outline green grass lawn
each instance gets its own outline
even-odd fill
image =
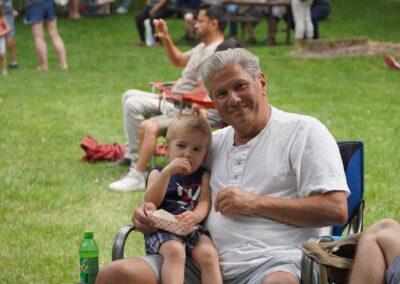
[[[101,143],[124,142],[120,101],[122,92],[130,88],[149,90],[148,82],[152,80],[166,81],[179,78],[181,70],[171,66],[162,48],[139,48],[135,46],[137,36],[132,13],[125,16],[114,16],[103,18],[87,18],[80,21],[71,21],[61,16],[59,22],[59,29],[67,48],[70,70],[66,72],[58,70],[54,51],[49,44],[50,72],[39,73],[34,70],[37,62],[29,27],[23,25],[20,18],[17,24],[17,49],[20,66],[19,70],[10,70],[8,78],[0,77],[0,231],[0,283],[72,283],[77,281],[79,267],[78,248],[85,229],[93,230],[95,239],[99,245],[101,266],[111,261],[111,246],[116,231],[123,225],[129,223],[133,210],[142,198],[142,193],[115,193],[107,189],[108,184],[118,178],[125,170],[105,167],[104,163],[90,164],[80,162],[83,152],[78,145],[85,135],[91,135]],[[287,57],[287,52],[294,49],[290,46],[267,47],[258,45],[249,49],[261,58],[262,68],[268,79],[268,95],[273,105],[284,110],[312,115],[327,125],[337,140],[363,140],[365,144],[366,226],[384,217],[390,217],[400,220],[400,185],[398,175],[400,171],[400,153],[398,149],[400,133],[400,73],[386,67],[382,56],[343,58],[323,60]],[[330,20],[321,23],[320,30],[323,39],[365,36],[374,41],[400,42],[400,1],[388,0],[377,1],[367,0],[336,0]],[[127,254],[142,253],[142,237],[138,234],[129,240]],[[168,20],[173,38],[177,40],[183,35],[183,23],[178,20]],[[265,36],[265,25],[256,29],[259,40]],[[181,50],[188,50],[190,46],[180,45]]]

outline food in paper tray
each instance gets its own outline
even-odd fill
[[[189,231],[189,226],[184,223],[180,222],[176,220],[174,215],[162,209],[154,211],[151,215],[150,213],[150,219],[154,222],[155,226],[156,227],[164,230],[170,232],[183,236],[187,235],[192,231]]]

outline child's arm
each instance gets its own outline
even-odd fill
[[[210,177],[210,173],[207,171],[203,173],[202,179],[201,190],[196,208],[192,211],[187,211],[177,216],[177,220],[181,222],[185,223],[190,226],[194,226],[198,224],[204,220],[207,216],[211,207],[211,189],[209,183]]]
[[[11,29],[10,30],[10,26],[6,18],[7,17],[2,17],[1,19],[3,23],[4,27],[4,29],[1,33],[0,31],[0,37],[2,37],[6,35]]]
[[[189,161],[185,158],[177,158],[172,161],[160,172],[153,170],[150,174],[148,178],[148,185],[145,192],[144,197],[145,202],[152,202],[158,207],[162,202],[166,193],[169,182],[172,174],[179,173],[185,173],[190,172],[191,168]]]

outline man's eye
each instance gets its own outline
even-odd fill
[[[244,90],[247,86],[247,84],[243,83],[239,83],[239,84],[235,86],[235,89],[239,91],[242,90]]]

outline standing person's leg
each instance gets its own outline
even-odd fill
[[[68,69],[68,66],[66,54],[64,43],[60,35],[59,34],[57,27],[57,20],[55,19],[47,22],[46,21],[47,29],[47,30],[53,45],[56,51],[59,62],[59,67],[64,70]]]
[[[229,4],[231,5],[227,5],[228,17],[230,18],[236,16],[236,13],[237,15],[239,9],[239,5],[233,4]],[[237,21],[234,21],[230,20],[230,30],[229,37],[236,37],[237,35],[237,28],[238,24]]]
[[[297,47],[301,47],[302,45],[305,29],[305,24],[304,19],[303,8],[300,0],[292,0],[292,9],[293,17],[295,25],[295,37],[296,39],[295,44]]]
[[[373,225],[364,232],[358,244],[356,256],[353,268],[350,277],[349,284],[368,283],[372,284],[377,283],[384,283],[385,277],[385,273],[389,265],[393,263],[396,258],[400,255],[400,224],[394,220],[386,219]]]
[[[6,53],[6,49],[5,44],[6,46],[5,39],[2,37],[0,37],[0,62],[2,70],[2,75],[5,76],[7,75],[7,66]]]
[[[330,10],[330,5],[326,4],[319,4],[315,5],[312,5],[311,8],[311,14],[312,22],[314,29],[314,34],[313,38],[316,39],[320,38],[319,37],[319,33],[318,22],[325,19],[329,16]]]
[[[306,31],[306,37],[308,41],[313,39],[314,34],[314,30],[311,18],[311,8],[312,0],[306,0],[308,1],[303,1],[302,4],[304,8],[304,12]]]
[[[139,11],[136,16],[136,24],[137,30],[139,34],[140,42],[139,40],[138,45],[143,46],[145,46],[145,29],[144,22],[148,17],[149,19],[149,13],[150,7],[146,6],[146,7]]]
[[[48,70],[47,51],[47,45],[45,41],[44,36],[43,22],[32,23],[32,32],[34,40],[35,46],[39,61],[39,65],[37,66],[37,70],[42,71],[46,71]]]
[[[14,17],[13,13],[9,13],[11,14],[7,14],[7,19],[9,23],[11,31],[6,35],[6,40],[8,52],[10,57],[10,66],[11,68],[15,68],[18,67],[18,64],[16,56],[15,34],[15,28]]]
[[[81,18],[81,16],[79,12],[79,8],[80,0],[69,0],[68,6],[69,12],[69,18],[72,19],[76,20]]]

